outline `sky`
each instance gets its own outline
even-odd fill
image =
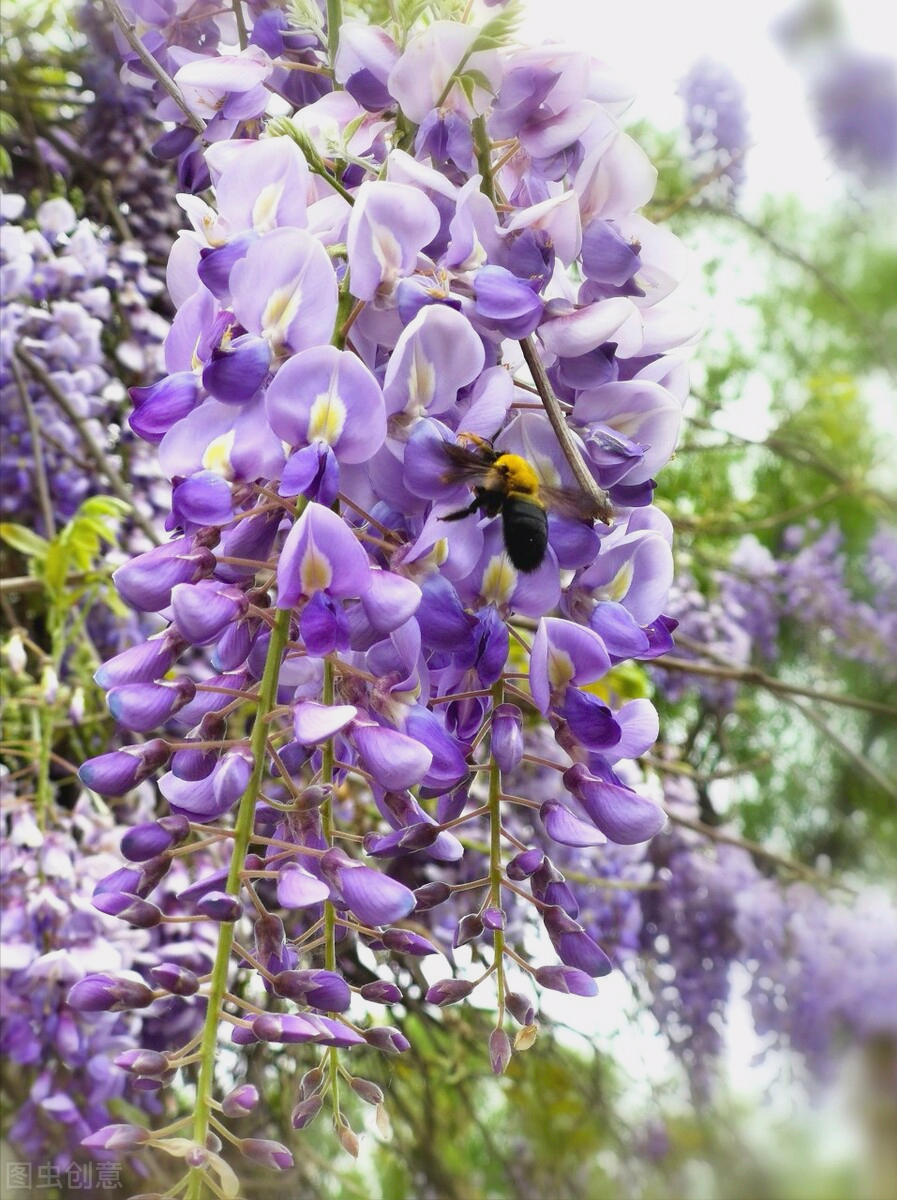
[[[824,197],[837,182],[812,129],[801,76],[769,36],[771,23],[795,7],[792,0],[613,0],[526,0],[522,41],[557,40],[579,45],[623,73],[633,84],[637,98],[626,119],[645,117],[666,130],[682,124],[682,101],[676,93],[677,82],[695,60],[707,54],[727,66],[746,88],[752,140],[743,206],[748,207],[766,191],[794,192],[809,204]],[[843,0],[850,43],[857,49],[897,56],[897,7],[892,0]]]

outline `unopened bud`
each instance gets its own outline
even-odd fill
[[[24,671],[27,664],[27,655],[22,637],[17,631],[11,635],[4,647],[4,654],[7,660],[11,673],[16,677],[20,676]]]
[[[58,693],[59,683],[58,675],[55,670],[51,665],[46,665],[42,673],[41,680],[41,690],[43,699],[48,705],[52,705],[55,701]]]
[[[355,1093],[366,1103],[373,1105],[383,1104],[384,1096],[382,1090],[373,1082],[360,1078],[355,1077],[350,1080],[350,1086]]]
[[[503,1029],[494,1029],[490,1036],[489,1043],[490,1060],[493,1073],[499,1075],[505,1072],[512,1056],[512,1049],[510,1039]]]
[[[291,1114],[291,1124],[295,1129],[300,1130],[305,1128],[312,1123],[319,1113],[323,1105],[323,1099],[318,1095],[313,1095],[307,1099],[300,1101],[294,1108]]]
[[[337,1136],[344,1150],[354,1158],[358,1157],[360,1146],[359,1138],[349,1126],[341,1121],[336,1128]]]

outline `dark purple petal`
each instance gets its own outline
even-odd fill
[[[138,436],[151,443],[159,443],[172,426],[191,412],[200,401],[199,382],[193,372],[177,372],[148,387],[135,387],[128,390],[135,407],[128,419],[129,426]]]
[[[107,695],[107,704],[114,719],[125,728],[138,732],[147,732],[162,724],[191,701],[196,693],[194,682],[185,676],[171,682],[151,683],[139,683],[112,688]]]
[[[581,764],[576,764],[563,774],[564,786],[576,797],[591,821],[614,843],[626,845],[647,841],[661,830],[666,822],[666,815],[658,805],[628,788],[598,779]]]
[[[591,976],[580,970],[565,966],[548,966],[536,969],[534,975],[537,982],[544,987],[567,994],[583,996],[595,996],[598,990],[597,985]]]

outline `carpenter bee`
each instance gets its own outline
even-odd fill
[[[459,520],[479,510],[492,518],[501,513],[504,547],[515,569],[527,573],[537,570],[544,560],[548,544],[547,508],[562,515],[590,522],[607,517],[598,503],[579,489],[551,487],[541,482],[533,465],[522,456],[497,451],[488,443],[473,434],[462,435],[472,446],[444,442],[444,450],[450,466],[442,476],[442,483],[467,483],[475,494],[469,506],[440,518],[447,521]]]

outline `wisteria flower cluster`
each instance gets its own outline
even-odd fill
[[[214,1058],[223,1021],[236,1045],[310,1043],[323,1057],[299,1089],[292,1124],[304,1128],[330,1098],[338,1138],[353,1153],[358,1142],[338,1104],[341,1079],[377,1104],[377,1088],[341,1066],[342,1053],[366,1045],[391,1054],[409,1048],[398,1029],[369,1019],[369,1005],[400,1002],[389,964],[471,945],[485,966],[479,979],[438,979],[426,996],[437,1005],[461,1000],[487,978],[497,987],[498,1015],[488,1054],[500,1073],[514,1052],[505,1014],[522,1023],[517,1048],[532,1044],[535,1006],[517,980],[588,996],[611,967],[547,850],[645,842],[665,824],[662,807],[638,790],[629,765],[654,743],[658,718],[648,699],[623,700],[614,685],[617,664],[668,650],[672,624],[661,615],[672,575],[671,524],[652,503],[655,477],[676,446],[687,385],[685,360],[670,353],[696,335],[696,319],[671,297],[685,267],[678,240],[636,213],[652,195],[656,171],[616,122],[629,97],[619,80],[587,54],[555,46],[512,50],[512,12],[502,9],[481,29],[455,19],[377,28],[308,7],[303,17],[237,6],[249,37],[238,54],[217,53],[224,17],[193,4],[173,13],[136,8],[144,46],[168,71],[158,116],[180,122],[170,138],[188,188],[212,182],[214,204],[187,193],[180,198],[191,225],[172,248],[167,281],[177,312],[165,345],[165,377],[132,393],[131,429],[153,444],[172,487],[168,541],[117,569],[118,593],[139,611],[162,614],[166,630],[104,664],[97,676],[114,717],[135,742],[85,763],[80,776],[89,789],[116,797],[155,774],[171,815],[136,826],[122,846],[132,864],[101,884],[102,909],[144,926],[166,922],[154,893],[173,862],[189,859],[192,844],[217,863],[180,894],[177,914],[220,923],[216,962],[196,993],[207,1013],[200,1038],[165,1056],[165,1078],[187,1058],[200,1064],[192,1132],[157,1141],[230,1195],[231,1170],[215,1148]],[[551,788],[533,798],[509,793],[502,778],[532,756],[527,744],[532,713],[551,727],[560,756]],[[70,1003],[87,1011],[156,1004],[166,985],[139,994],[113,972],[80,982]],[[560,961],[533,965],[507,929],[511,898],[541,923]],[[508,508],[515,497],[548,540],[524,566],[515,566]],[[584,493],[606,524],[544,509],[553,488]],[[377,954],[381,977],[351,984],[342,969],[354,942]],[[468,828],[484,829],[489,858],[482,878],[463,874]],[[145,1129],[108,1127],[87,1144],[117,1150],[153,1140]],[[232,952],[260,983],[252,1002],[238,1002],[229,983]],[[270,1143],[240,1147],[248,1156],[283,1168],[290,1154]],[[514,808],[525,809],[540,836],[525,843],[512,831]],[[483,458],[477,473],[459,478],[449,447]],[[203,648],[209,671],[177,669],[188,647]],[[434,912],[451,900],[452,939],[435,934]],[[265,117],[272,91],[297,109],[291,116]],[[410,859],[424,867],[424,881],[411,888],[399,878]],[[130,69],[146,69],[131,45]],[[197,122],[209,147],[193,145]]]
[[[2,290],[0,298],[0,350],[2,431],[0,509],[4,518],[47,534],[74,514],[83,500],[105,488],[96,462],[109,450],[117,471],[127,467],[131,491],[149,518],[164,499],[153,494],[159,478],[158,468],[143,443],[122,429],[128,404],[121,377],[138,382],[153,378],[164,365],[162,346],[170,325],[152,306],[163,285],[147,269],[145,252],[135,243],[115,244],[107,230],[77,216],[71,204],[61,197],[43,202],[31,217],[24,198],[10,192],[0,199]]]
[[[691,660],[708,654],[715,660],[738,668],[776,661],[780,639],[787,624],[832,659],[873,665],[882,679],[894,678],[894,656],[890,649],[897,634],[897,535],[884,522],[875,530],[858,564],[849,562],[838,525],[824,526],[816,519],[801,526],[789,526],[783,531],[777,555],[751,534],[740,539],[725,568],[713,572],[714,595],[708,597],[682,569],[668,595],[667,612],[678,621],[678,656]],[[668,700],[677,701],[695,687],[708,707],[720,713],[733,710],[738,694],[738,683],[730,679],[706,677],[687,680],[681,675],[658,672],[657,685]]]
[[[71,988],[100,968],[129,980],[132,992],[208,970],[212,960],[212,925],[130,927],[107,913],[92,894],[98,882],[118,867],[118,844],[126,830],[82,795],[71,812],[36,810],[7,773],[0,777],[3,926],[0,989],[3,1015],[0,1038],[3,1054],[19,1071],[7,1084],[18,1110],[8,1133],[12,1143],[35,1162],[54,1162],[63,1170],[82,1156],[81,1141],[115,1118],[122,1100],[150,1116],[158,1110],[158,1084],[139,1083],[121,1067],[130,1063],[136,1038],[152,1054],[188,1041],[202,1015],[175,993],[156,1004],[154,1013],[131,1013],[122,1005],[95,1012],[70,1001]],[[175,891],[189,882],[176,870],[165,883]],[[99,1158],[115,1159],[114,1153],[98,1151]]]
[[[725,64],[703,56],[695,62],[680,83],[679,88],[685,107],[685,117],[695,170],[701,175],[702,194],[730,204],[737,199],[745,178],[745,158],[749,145],[747,108],[744,87]]]

